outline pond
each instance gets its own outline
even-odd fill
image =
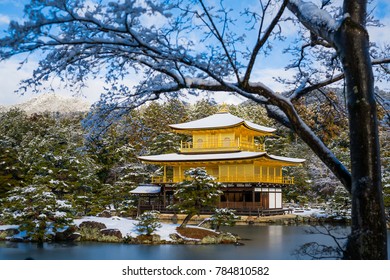
[[[325,245],[333,245],[330,237],[323,235],[305,233],[313,227],[304,225],[296,226],[266,225],[267,226],[250,225],[252,226],[238,226],[223,229],[237,234],[243,238],[241,242],[245,245],[240,246],[230,245],[134,245],[110,243],[85,242],[71,243],[45,243],[43,248],[37,248],[37,245],[33,243],[0,242],[0,259],[5,260],[19,260],[28,259],[51,260],[190,260],[199,260],[203,259],[214,260],[226,259],[249,260],[263,259],[274,260],[305,259],[309,258],[304,256],[298,257],[292,253],[301,245],[308,242],[316,241]],[[338,231],[347,233],[349,229],[345,227],[340,227]]]

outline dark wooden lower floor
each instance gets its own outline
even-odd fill
[[[248,208],[242,207],[244,208],[240,208],[228,207],[231,209],[235,210],[237,215],[248,216],[258,216],[258,217],[262,216],[283,215],[288,213],[292,210],[282,208],[278,209],[274,209]],[[164,214],[173,214],[178,213],[173,210],[163,206],[164,205],[140,205],[140,209],[139,209],[141,212],[153,210],[156,210]],[[215,212],[210,209],[201,209],[201,214],[207,215],[211,215]],[[223,207],[219,207],[217,208],[221,208]]]
[[[262,185],[255,184],[257,185],[250,185],[240,186],[234,185],[221,189],[223,193],[220,197],[215,208],[227,208],[236,210],[236,214],[241,215],[260,216],[264,216],[281,214],[285,214],[289,209],[282,209],[282,189],[280,185],[276,186]],[[174,190],[173,186],[161,185],[161,193],[150,195],[140,195],[139,197],[138,212],[149,210],[156,210],[162,213],[173,213],[175,212],[167,207],[175,203]],[[215,211],[205,208],[201,210],[201,214],[211,214]]]

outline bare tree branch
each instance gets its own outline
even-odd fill
[[[305,95],[313,91],[332,84],[345,78],[344,73],[342,73],[333,77],[304,88],[298,90],[294,92],[294,94],[290,96],[290,100],[292,101],[296,101],[298,100]],[[378,59],[372,60],[372,65],[381,65],[385,64],[390,63],[390,58],[381,58],[383,59]]]
[[[265,32],[263,36],[261,36],[261,28],[259,28],[259,32],[256,44],[253,49],[252,52],[251,56],[249,60],[247,68],[242,82],[244,86],[248,85],[253,68],[259,52],[260,50],[264,45],[267,41],[273,30],[278,23],[287,5],[288,1],[289,0],[284,0],[278,12],[273,19]],[[265,15],[266,14],[263,14],[263,19]]]

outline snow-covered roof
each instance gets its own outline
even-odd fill
[[[297,164],[301,163],[305,161],[304,159],[291,158],[269,155],[265,152],[258,152],[243,151],[239,152],[227,153],[193,154],[182,154],[174,153],[157,155],[145,156],[140,156],[138,157],[140,160],[152,163],[173,162],[193,162],[204,161],[237,160],[254,159],[264,157],[272,160],[281,161],[292,164]]]
[[[237,152],[233,153],[220,153],[198,154],[181,154],[175,153],[156,155],[147,156],[143,156],[137,157],[143,161],[154,162],[175,162],[198,161],[206,161],[229,160],[239,160],[259,157],[265,154],[265,152]]]
[[[265,133],[273,133],[276,129],[263,126],[250,122],[226,112],[221,112],[201,119],[189,122],[169,125],[172,129],[179,130],[192,130],[211,129],[215,129],[233,127],[243,125],[250,129],[260,132]]]
[[[135,190],[130,191],[130,193],[135,194],[157,194],[161,192],[161,187],[154,185],[139,185],[139,186],[134,189]]]
[[[291,163],[302,163],[306,160],[305,159],[295,158],[285,157],[281,156],[269,155],[267,153],[267,157],[270,157],[268,158],[280,161],[283,161]]]

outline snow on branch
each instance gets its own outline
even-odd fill
[[[327,40],[331,45],[333,41],[332,37],[334,32],[340,27],[340,22],[336,20],[326,11],[320,8],[312,2],[307,2],[300,0],[290,0],[288,6],[289,10],[294,13],[302,24],[311,31]]]
[[[290,97],[290,100],[294,101],[297,100],[313,91],[335,83],[343,79],[344,79],[344,73],[340,73],[336,75],[333,75],[335,76],[329,78],[307,86],[307,80],[304,81],[300,87],[298,87]],[[377,65],[382,66],[387,64],[390,63],[390,58],[383,58],[379,59],[373,59],[372,62],[372,66],[376,66]]]

